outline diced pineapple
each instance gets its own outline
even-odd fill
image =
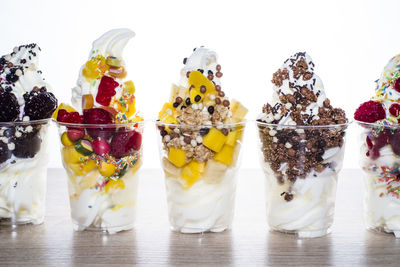
[[[229,133],[227,137],[226,143],[224,144],[234,147],[236,143],[237,135],[238,132],[236,130],[229,132]]]
[[[205,76],[199,71],[191,71],[189,77],[188,81],[189,87],[194,86],[194,89],[198,90],[199,93],[201,85],[206,87],[206,92],[204,93],[208,95],[211,94],[215,94],[216,91],[215,88],[214,84]],[[194,103],[196,102],[191,102]]]
[[[173,164],[165,157],[162,160],[162,164],[164,172],[166,177],[172,177],[176,178],[180,177],[182,169],[177,167]]]
[[[132,80],[131,80],[124,82],[124,91],[126,91],[126,93],[133,94],[135,93],[135,88],[134,84]]]
[[[222,179],[227,169],[227,165],[223,164],[212,159],[211,159],[207,161],[204,172],[203,177],[203,178],[206,183],[219,183]]]
[[[85,175],[91,171],[96,167],[96,164],[94,160],[89,160],[82,163],[71,163],[69,166],[74,172],[77,176],[83,176]]]
[[[169,151],[168,157],[169,161],[175,165],[175,166],[180,167],[184,166],[186,163],[185,159],[186,155],[186,151],[177,148],[171,147]]]
[[[196,182],[201,178],[201,174],[204,172],[204,168],[205,164],[197,161],[192,161],[184,167],[181,174],[181,178],[185,181],[185,188],[189,188]]]
[[[248,109],[246,108],[239,102],[234,99],[233,99],[231,103],[230,110],[232,113],[232,119],[237,122],[243,121],[243,120],[248,112]]]
[[[171,103],[174,103],[176,98],[179,96],[183,97],[185,94],[187,90],[187,88],[173,84],[171,89],[170,100]]]
[[[232,146],[224,145],[222,149],[217,153],[215,154],[214,159],[217,161],[222,163],[226,165],[230,165],[232,163],[233,159],[234,149]]]
[[[212,150],[215,152],[219,152],[225,143],[227,139],[227,136],[226,136],[220,131],[214,128],[211,128],[208,134],[204,136],[203,141],[203,145]]]

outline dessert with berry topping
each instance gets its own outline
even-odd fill
[[[262,155],[262,164],[266,177],[267,212],[268,222],[272,230],[295,234],[301,237],[317,237],[329,233],[333,220],[336,188],[338,173],[341,169],[344,151],[345,132],[348,122],[342,109],[332,107],[330,100],[326,97],[322,81],[314,72],[314,63],[308,54],[299,52],[287,59],[281,67],[273,75],[273,104],[265,104],[257,121]]]
[[[230,227],[233,217],[235,192],[236,188],[236,174],[238,166],[238,160],[245,123],[244,118],[248,110],[235,100],[229,100],[222,89],[220,81],[222,76],[221,67],[217,62],[217,53],[203,47],[195,49],[190,57],[184,59],[184,66],[181,72],[181,82],[177,85],[173,85],[169,102],[165,103],[158,115],[157,128],[160,134],[161,146],[161,160],[166,179],[166,188],[170,222],[174,230],[184,233],[213,232],[220,232]]]
[[[11,54],[5,55],[0,58],[0,224],[22,224],[27,223],[38,224],[44,221],[47,168],[46,137],[49,119],[57,106],[57,100],[51,91],[50,85],[46,83],[38,66],[38,56],[41,48],[36,44],[16,46]]]
[[[94,42],[87,62],[82,66],[76,87],[72,91],[72,106],[61,104],[53,115],[59,126],[63,164],[68,174],[68,183],[72,221],[76,230],[99,230],[113,233],[132,228],[135,221],[135,216],[138,180],[137,171],[141,165],[142,157],[142,142],[143,120],[138,114],[135,107],[135,88],[132,81],[126,79],[127,74],[125,62],[122,57],[122,51],[127,43],[135,34],[129,29],[115,29],[106,33]]]
[[[361,153],[360,164],[364,172],[365,194],[364,200],[366,224],[368,228],[378,231],[393,233],[396,237],[400,238],[400,123],[400,54],[391,59],[385,67],[380,78],[376,81],[377,85],[375,94],[372,99],[360,105],[355,112],[354,117],[361,129]]]

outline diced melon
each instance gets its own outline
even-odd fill
[[[192,161],[184,167],[181,174],[181,178],[185,181],[185,188],[189,188],[196,182],[201,178],[201,174],[204,172],[204,168],[205,164],[197,161]]]
[[[176,178],[180,177],[182,168],[177,167],[173,164],[165,157],[162,160],[162,164],[164,172],[166,177],[172,177]]]
[[[239,102],[234,99],[233,99],[230,106],[230,110],[232,113],[232,119],[233,119],[237,122],[243,121],[245,117],[248,112],[248,109],[246,108]]]
[[[175,165],[175,166],[180,167],[184,166],[186,163],[185,159],[186,155],[186,151],[177,148],[171,147],[169,151],[168,157],[169,161]]]
[[[217,129],[213,128],[211,128],[208,134],[204,136],[203,141],[203,145],[212,150],[215,152],[219,152],[225,143],[227,139],[227,135],[226,137],[222,132]]]
[[[215,154],[214,159],[219,162],[220,162],[226,165],[230,165],[232,163],[233,159],[234,149],[233,147],[228,145],[224,145],[222,149],[217,153]]]
[[[227,137],[226,143],[225,144],[233,147],[235,146],[237,137],[237,131],[235,130],[230,132],[229,133]]]
[[[227,169],[227,165],[223,164],[212,159],[211,159],[207,161],[204,172],[203,177],[204,181],[207,183],[219,183],[222,179]]]

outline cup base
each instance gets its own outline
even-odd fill
[[[222,232],[226,230],[230,229],[230,226],[225,226],[209,228],[196,228],[182,227],[178,227],[170,226],[171,230],[175,232],[178,232],[186,234],[193,234],[212,233],[217,233]]]
[[[298,238],[305,238],[303,239],[312,238],[316,238],[325,236],[331,233],[331,229],[330,227],[326,229],[325,229],[309,231],[288,230],[280,229],[275,229],[271,228],[272,233],[273,232],[277,232],[283,234],[292,235]]]
[[[397,238],[400,238],[400,230],[388,230],[383,227],[379,226],[367,226],[367,229],[373,232],[384,235],[394,235],[396,239]]]
[[[106,227],[88,227],[81,225],[80,225],[73,223],[73,229],[76,231],[86,231],[101,232],[107,234],[114,234],[123,231],[127,231],[132,229],[135,227],[135,223],[130,224],[122,226]]]

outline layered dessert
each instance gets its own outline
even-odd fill
[[[222,89],[220,81],[222,76],[221,66],[217,61],[216,53],[203,47],[195,48],[191,56],[183,60],[184,66],[181,72],[181,78],[178,85],[173,85],[169,102],[165,103],[159,114],[157,125],[161,139],[161,160],[166,179],[166,188],[170,222],[173,229],[182,233],[219,232],[228,228],[231,224],[233,216],[236,185],[236,173],[238,165],[238,160],[244,126],[244,118],[248,110],[235,100],[229,100]]]
[[[57,107],[57,100],[51,91],[50,85],[46,83],[38,66],[38,58],[41,50],[37,44],[30,44],[15,47],[12,53],[0,57],[0,224],[20,224],[27,223],[38,224],[43,222],[45,213],[45,205],[47,166],[48,159],[46,151],[48,119]]]
[[[296,234],[301,237],[316,237],[328,233],[333,220],[336,188],[339,170],[341,169],[343,159],[345,130],[347,126],[347,121],[345,113],[342,109],[332,107],[330,100],[326,97],[322,81],[314,72],[315,65],[309,55],[304,52],[289,57],[273,75],[273,102],[263,106],[262,112],[259,116],[257,122],[261,144],[262,158],[262,164],[266,177],[267,214],[270,227],[274,230]]]
[[[380,77],[376,82],[377,84],[375,94],[371,100],[364,103],[356,110],[354,117],[362,128],[361,139],[361,154],[360,163],[364,173],[364,179],[366,188],[364,202],[365,208],[366,222],[368,227],[375,230],[393,233],[396,237],[400,237],[400,127],[399,123],[400,113],[400,54],[391,59],[385,67]]]
[[[80,70],[77,85],[72,91],[72,106],[61,104],[53,115],[57,120],[59,126],[62,148],[61,148],[63,164],[68,174],[68,184],[72,221],[76,230],[100,230],[112,233],[132,228],[135,221],[135,210],[137,195],[138,177],[137,172],[141,164],[142,156],[142,151],[141,147],[143,126],[142,120],[135,108],[135,87],[133,82],[127,79],[126,65],[122,57],[122,52],[127,42],[136,34],[128,29],[115,29],[106,33],[94,42],[87,61]]]

